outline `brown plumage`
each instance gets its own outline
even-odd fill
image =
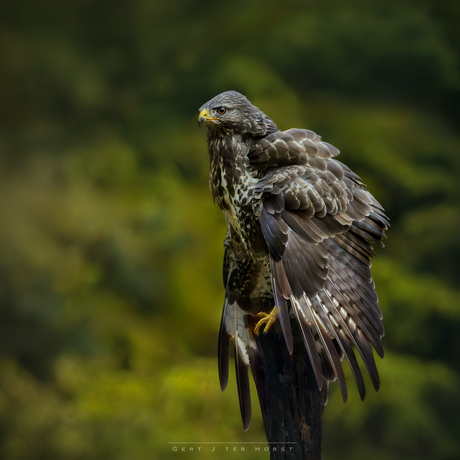
[[[382,240],[389,223],[381,206],[367,190],[357,175],[335,158],[340,152],[311,131],[302,129],[279,130],[274,122],[239,93],[227,90],[200,107],[199,123],[206,123],[210,166],[210,185],[214,200],[222,210],[228,225],[225,242],[224,273],[225,299],[219,338],[219,374],[222,390],[227,387],[230,337],[234,338],[236,371],[241,411],[245,430],[249,427],[251,412],[248,371],[258,352],[251,325],[259,312],[269,313],[275,305],[288,350],[292,353],[293,345],[290,317],[296,318],[319,386],[326,400],[328,380],[338,380],[343,399],[347,400],[347,389],[341,363],[344,357],[349,363],[362,399],[365,395],[364,381],[353,350],[352,343],[361,357],[377,391],[380,384],[372,348],[383,358],[381,338],[384,334],[382,319],[371,273],[372,243],[383,246]]]

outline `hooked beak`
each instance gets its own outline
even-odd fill
[[[198,118],[198,124],[201,128],[201,124],[205,124],[209,122],[211,120],[215,120],[218,118],[212,118],[208,112],[208,108],[207,110],[206,108],[200,111]]]

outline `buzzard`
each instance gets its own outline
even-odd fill
[[[282,132],[271,119],[236,91],[227,91],[216,96],[200,108],[199,123],[207,126],[207,140],[210,159],[210,186],[214,200],[222,210],[228,226],[224,246],[225,250],[223,276],[226,291],[219,336],[218,357],[219,379],[223,391],[227,387],[230,339],[234,340],[237,382],[241,413],[245,431],[249,427],[251,415],[248,369],[258,355],[255,337],[279,322],[289,353],[293,352],[293,333],[291,329],[291,317],[296,320],[319,387],[326,402],[329,381],[338,380],[343,400],[347,401],[347,389],[341,361],[345,356],[354,376],[361,399],[365,398],[365,386],[352,344],[361,356],[376,391],[380,384],[372,349],[382,358],[384,353],[381,340],[384,334],[382,319],[371,273],[372,243],[382,246],[389,222],[382,207],[368,191],[356,174],[335,158],[340,152],[311,130],[293,128]]]

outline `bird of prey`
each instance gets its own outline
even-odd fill
[[[372,349],[382,358],[384,353],[381,340],[384,334],[381,315],[370,269],[373,255],[372,243],[383,246],[382,240],[389,223],[382,207],[368,191],[357,175],[335,158],[340,151],[310,130],[295,128],[280,132],[274,121],[249,102],[245,96],[235,91],[225,91],[201,106],[198,122],[207,126],[207,141],[210,160],[210,186],[214,200],[222,210],[228,226],[224,246],[225,250],[223,276],[226,290],[219,337],[218,357],[219,379],[223,391],[227,386],[230,343],[230,337],[234,340],[237,383],[244,430],[249,427],[251,415],[248,369],[258,354],[255,336],[266,331],[278,320],[289,352],[293,351],[292,317],[296,319],[319,388],[327,401],[328,382],[338,380],[344,403],[348,396],[341,360],[345,357],[355,378],[361,399],[365,397],[365,385],[352,345],[362,357],[376,391],[380,384]]]

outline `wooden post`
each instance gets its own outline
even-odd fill
[[[262,333],[256,339],[261,359],[252,366],[262,412],[267,439],[269,443],[271,460],[321,460],[322,416],[324,407],[322,395],[319,389],[303,342],[297,325],[293,319],[291,325],[294,341],[294,349],[293,354],[289,356],[282,332],[271,329],[267,334]]]

